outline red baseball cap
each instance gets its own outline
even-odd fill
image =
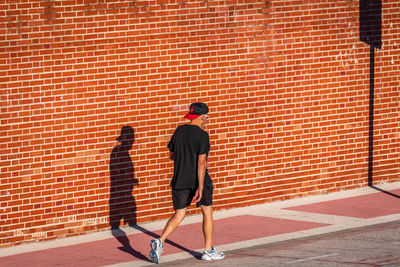
[[[183,117],[190,120],[193,120],[199,117],[208,113],[208,107],[205,103],[197,102],[196,103],[192,103],[190,106],[189,112]]]

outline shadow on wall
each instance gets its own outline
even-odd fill
[[[370,46],[370,87],[369,110],[369,145],[368,168],[368,186],[373,186],[373,166],[374,124],[374,79],[375,69],[374,65],[375,61],[375,48],[381,49],[382,43],[382,5],[381,0],[360,0],[359,8],[360,20],[359,26],[360,34],[360,40]]]
[[[134,129],[129,126],[125,126],[121,129],[121,133],[117,140],[121,143],[114,147],[110,156],[110,188],[109,211],[109,221],[112,229],[118,229],[121,223],[133,226],[137,224],[136,215],[136,204],[134,196],[132,194],[133,187],[138,184],[138,180],[134,178],[134,167],[129,152],[134,142]]]

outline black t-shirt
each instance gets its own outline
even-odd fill
[[[169,150],[174,153],[174,175],[170,185],[175,189],[194,189],[198,187],[198,179],[197,175],[198,165],[198,155],[207,154],[207,158],[210,150],[209,136],[207,132],[195,125],[184,124],[178,127],[175,131],[168,145]],[[213,184],[212,183],[211,179],[206,169],[204,184],[205,186]]]

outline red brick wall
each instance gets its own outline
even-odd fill
[[[0,4],[0,71],[1,123],[0,246],[8,246],[36,240],[46,240],[109,228],[109,205],[111,182],[110,165],[128,177],[119,181],[118,193],[113,199],[126,221],[141,222],[165,218],[172,214],[169,183],[173,165],[168,158],[166,145],[176,126],[186,122],[183,117],[191,102],[200,101],[209,103],[210,119],[207,128],[211,138],[210,172],[215,184],[215,208],[224,209],[366,186],[368,179],[368,166],[370,63],[370,48],[359,39],[359,0],[284,0],[276,1],[230,0],[221,1],[145,0],[72,0],[68,1],[2,0]],[[400,78],[400,4],[396,1],[382,1],[382,48],[375,53],[374,183],[400,181]],[[117,153],[117,165],[110,164],[114,148],[118,148],[117,138],[124,125],[133,127],[135,139],[128,158]]]

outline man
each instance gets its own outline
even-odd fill
[[[202,103],[193,103],[190,107],[190,111],[184,117],[190,120],[189,124],[179,126],[175,131],[168,145],[170,152],[170,157],[174,162],[174,175],[171,183],[173,204],[175,213],[168,221],[159,239],[152,240],[150,244],[151,249],[150,254],[151,261],[158,263],[164,247],[163,244],[169,235],[174,231],[184,218],[188,207],[192,201],[197,203],[197,207],[201,207],[203,218],[203,231],[205,243],[205,251],[203,252],[202,259],[207,261],[211,260],[224,259],[224,254],[215,250],[212,244],[213,218],[212,217],[212,196],[213,188],[212,181],[207,172],[207,159],[210,148],[209,137],[208,133],[200,128],[205,126],[207,119],[208,108],[206,104]]]

